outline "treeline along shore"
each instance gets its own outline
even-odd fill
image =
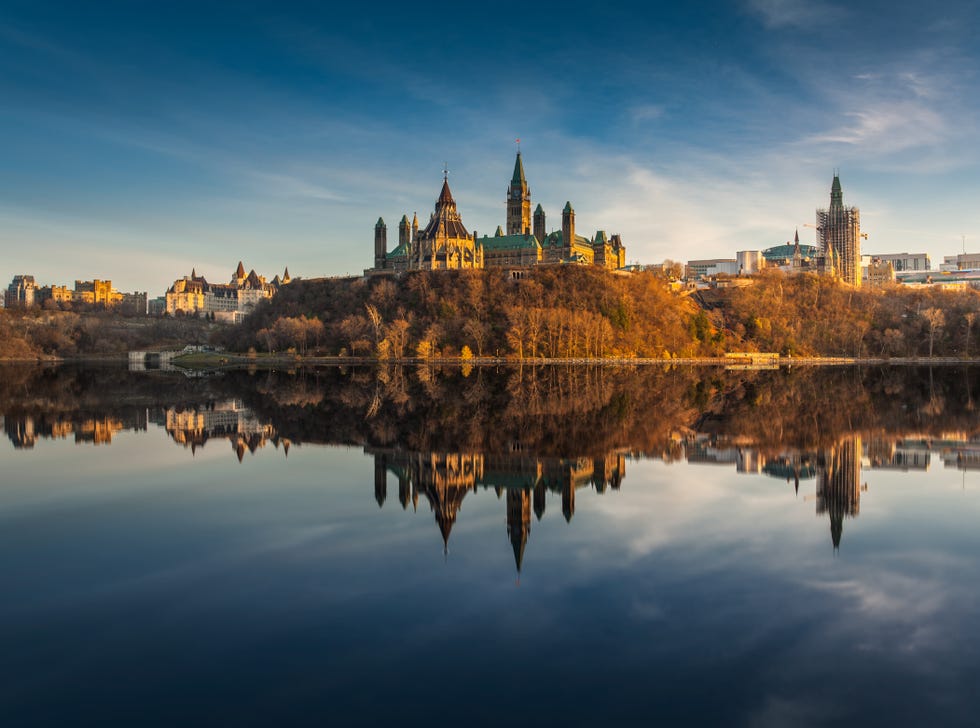
[[[753,277],[750,284],[698,291],[674,290],[664,278],[651,272],[619,274],[589,267],[567,266],[529,269],[516,279],[501,271],[417,271],[397,277],[298,281],[286,287],[238,328],[223,330],[222,343],[236,351],[313,353],[374,358],[489,357],[515,359],[716,358],[732,352],[774,352],[783,356],[873,359],[935,357],[968,358],[974,356],[973,336],[980,308],[980,293],[972,290],[946,291],[930,288],[855,289],[826,276],[771,273]]]
[[[704,290],[679,289],[654,272],[616,273],[590,267],[557,266],[527,269],[517,278],[502,270],[416,271],[390,277],[294,280],[237,326],[222,326],[194,319],[125,319],[111,315],[5,311],[0,318],[0,358],[69,357],[119,354],[129,349],[207,342],[244,355],[343,357],[367,360],[431,359],[516,360],[715,359],[734,352],[772,352],[784,357],[860,359],[975,358],[974,334],[980,309],[980,293],[973,290],[946,291],[933,287],[852,288],[828,276],[771,272],[745,279],[733,279],[730,286]]]

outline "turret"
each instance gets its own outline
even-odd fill
[[[539,203],[535,210],[533,218],[533,234],[540,244],[543,242],[546,234],[546,218],[545,213],[541,205]]]
[[[570,202],[566,202],[562,215],[563,257],[568,258],[572,256],[572,249],[575,239],[575,214]]]
[[[375,227],[375,269],[384,269],[386,265],[386,253],[387,249],[386,230],[386,225],[380,216]]]
[[[594,239],[592,247],[593,247],[594,262],[597,266],[604,267],[618,267],[612,259],[611,251],[605,231],[598,230]]]
[[[399,231],[399,246],[406,245],[411,242],[411,227],[407,217],[407,215],[403,215],[398,227]]]

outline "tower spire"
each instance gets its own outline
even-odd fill
[[[507,189],[506,212],[507,210],[506,229],[508,235],[529,235],[531,231],[531,200],[529,187],[525,176],[521,153],[518,149],[511,181]]]

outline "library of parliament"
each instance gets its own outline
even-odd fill
[[[445,176],[441,191],[427,225],[420,230],[417,216],[410,222],[405,214],[398,225],[398,245],[389,252],[387,242],[387,226],[379,217],[374,232],[374,267],[365,271],[367,275],[394,274],[409,270],[508,268],[523,268],[544,264],[586,264],[614,270],[625,267],[625,248],[619,234],[608,236],[601,229],[590,239],[576,234],[574,208],[567,202],[562,212],[561,229],[547,232],[545,212],[539,203],[532,217],[530,190],[526,179],[521,155],[518,151],[511,181],[507,190],[506,213],[506,233],[499,225],[494,236],[479,236],[465,228]]]

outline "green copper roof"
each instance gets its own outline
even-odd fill
[[[545,213],[540,203],[536,206],[535,213],[535,215],[541,214]]]
[[[515,163],[514,171],[512,176],[511,185],[514,186],[519,186],[526,185],[525,175],[520,151],[519,153],[518,151]]]
[[[533,249],[541,247],[536,238],[532,235],[517,234],[519,235],[502,235],[491,237],[484,236],[478,239],[478,243],[483,246],[485,250],[491,250],[495,251],[511,249]]]
[[[404,257],[408,255],[408,244],[401,244],[394,249],[394,250],[387,254],[387,257]]]
[[[832,185],[831,196],[831,206],[843,206],[842,190],[838,174],[835,174]]]
[[[381,228],[386,227],[382,217],[379,217],[377,222],[376,224],[376,228]]]
[[[563,245],[563,232],[560,230],[547,234],[542,242],[542,247],[554,247]],[[575,244],[591,247],[593,243],[588,239],[579,235],[575,235]]]
[[[570,201],[567,201],[565,206],[563,210],[563,212],[574,212],[574,211],[570,203]]]
[[[407,226],[409,223],[408,219],[406,214],[403,214],[403,216],[400,222],[400,226],[403,225]]]
[[[603,230],[599,230],[596,234],[594,243],[599,244],[604,244],[608,243],[606,234]]]
[[[768,261],[778,261],[793,258],[795,251],[795,245],[789,243],[768,248],[762,251],[763,257]],[[800,244],[800,249],[801,257],[806,258],[811,258],[817,256],[817,246],[805,244]]]

